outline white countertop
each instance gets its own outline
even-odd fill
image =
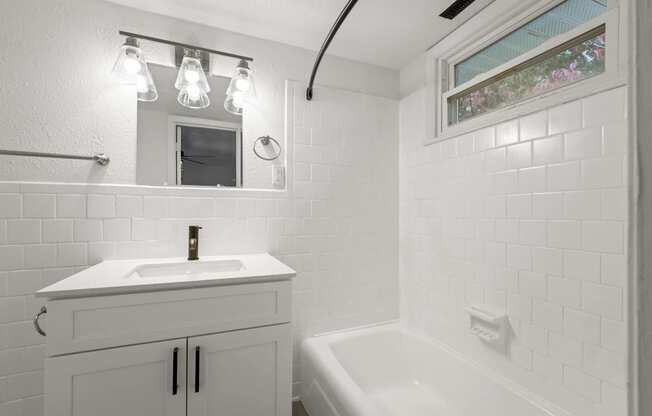
[[[189,262],[184,258],[159,258],[120,260],[110,260],[99,263],[36,292],[36,297],[44,297],[52,299],[68,297],[79,297],[131,293],[148,291],[191,288],[195,287],[225,285],[290,279],[295,276],[296,272],[269,254],[257,254],[214,256],[206,256],[197,261]],[[213,273],[209,272],[197,274],[176,276],[134,277],[134,272],[141,267],[151,265],[158,265],[174,263],[205,263],[225,260],[240,260],[244,266],[241,270],[237,270]]]

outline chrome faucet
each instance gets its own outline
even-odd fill
[[[203,228],[199,226],[189,226],[188,254],[188,260],[190,261],[199,260],[198,254],[199,248],[199,230]]]

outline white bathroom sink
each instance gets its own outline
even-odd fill
[[[208,286],[237,284],[292,279],[296,272],[270,255],[264,254],[254,254],[219,256],[205,256],[196,261],[189,261],[183,258],[112,260],[102,262],[38,291],[37,296],[52,299],[71,297],[91,296],[160,290],[179,289]]]
[[[245,268],[241,260],[234,259],[229,259],[225,260],[206,261],[196,262],[158,263],[138,266],[128,276],[128,278],[138,278],[142,279],[161,278],[170,278],[174,279],[180,277],[190,279],[195,278],[199,278],[206,275],[211,275],[239,271]]]

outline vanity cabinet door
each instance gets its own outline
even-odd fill
[[[186,339],[175,340],[97,351],[45,359],[45,416],[186,416]],[[176,377],[176,387],[172,387]]]
[[[188,416],[291,416],[291,328],[288,324],[189,338],[188,344]]]

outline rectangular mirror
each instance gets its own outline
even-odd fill
[[[245,115],[238,115],[227,112],[224,107],[225,94],[231,78],[207,75],[211,89],[209,93],[210,105],[203,109],[194,109],[183,106],[177,100],[179,92],[174,86],[177,75],[177,68],[148,64],[158,90],[158,99],[152,102],[138,101],[137,183],[143,185],[166,186],[199,186],[225,188],[261,188],[279,189],[285,186],[283,157],[273,161],[265,160],[252,151],[256,146],[261,157],[283,153],[279,143],[244,136]],[[261,173],[269,176],[269,180],[257,180],[255,185],[248,184],[246,170],[256,171],[259,179]]]

